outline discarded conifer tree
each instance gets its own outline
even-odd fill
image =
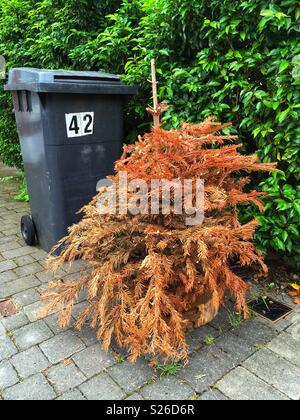
[[[130,208],[126,214],[100,215],[97,202],[109,188],[101,191],[93,201],[83,209],[84,219],[70,229],[69,234],[62,242],[64,249],[60,257],[51,257],[49,263],[54,272],[65,263],[71,263],[78,259],[85,261],[87,267],[78,281],[63,281],[59,278],[49,284],[49,290],[43,297],[48,303],[46,314],[58,309],[60,326],[64,327],[69,323],[73,307],[82,290],[88,290],[88,304],[77,320],[76,328],[80,328],[87,323],[97,330],[97,336],[107,350],[113,338],[118,345],[127,349],[133,362],[142,354],[162,355],[166,359],[187,359],[188,349],[185,334],[192,320],[197,327],[205,322],[201,310],[208,302],[212,308],[212,317],[216,314],[223,302],[225,291],[229,290],[236,299],[236,309],[248,315],[246,297],[248,284],[230,269],[230,260],[235,257],[242,266],[256,264],[266,273],[267,268],[252,242],[257,224],[256,220],[241,226],[237,214],[237,205],[253,203],[263,210],[260,198],[264,194],[256,191],[242,192],[250,177],[238,178],[234,175],[244,171],[275,171],[275,165],[259,163],[257,156],[243,156],[238,151],[240,145],[223,145],[236,137],[222,135],[221,130],[231,124],[221,124],[209,119],[200,124],[183,123],[180,129],[167,131],[161,128],[157,122],[157,117],[164,108],[156,103],[152,112],[156,117],[156,124],[151,132],[139,138],[135,145],[125,145],[123,157],[116,163],[116,175],[109,178],[117,185],[119,181],[118,173],[127,172],[128,181],[139,179],[150,185],[152,179],[180,180],[201,178],[205,182],[204,197],[205,218],[202,224],[191,226],[186,225],[187,214],[130,214]]]

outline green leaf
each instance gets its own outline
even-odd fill
[[[286,119],[290,113],[290,108],[287,108],[285,111],[281,112],[278,114],[277,115],[277,119],[279,123],[281,123],[286,120]]]
[[[277,110],[278,106],[279,108],[280,102],[279,101],[277,102],[273,102],[272,108],[274,109],[272,110]]]
[[[282,237],[283,242],[286,242],[289,236],[287,232],[288,231],[282,231],[281,237]]]
[[[255,96],[259,99],[261,99],[265,96],[267,96],[267,93],[265,91],[261,90],[256,90],[255,92]]]
[[[246,34],[247,36],[246,32],[242,31],[241,33],[240,31],[240,38],[243,40],[247,39],[246,38]]]
[[[256,138],[260,132],[261,130],[260,126],[259,128],[258,126],[255,130],[254,129],[252,133],[254,137],[255,138]]]
[[[274,244],[275,249],[280,251],[284,251],[285,250],[285,246],[282,240],[277,237],[272,240],[272,241]]]
[[[298,228],[295,224],[291,224],[288,228],[289,232],[290,232],[295,235],[298,236],[299,236],[299,232]]]
[[[280,63],[279,70],[279,74],[281,73],[289,67],[290,63],[287,61],[283,61]]]
[[[267,107],[273,109],[273,102],[267,100],[263,100],[263,104]]]
[[[274,12],[273,11],[269,9],[264,9],[266,10],[261,11],[260,15],[263,16],[270,17],[274,15]]]
[[[287,17],[289,16],[283,13],[278,11],[278,12],[275,13],[275,17],[280,20],[286,17]]]
[[[299,204],[295,202],[294,205],[294,207],[298,214],[300,215],[300,204]]]

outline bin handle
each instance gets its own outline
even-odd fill
[[[24,112],[24,101],[25,99],[26,108],[26,112],[31,112],[32,110],[32,101],[31,92],[29,91],[17,91],[18,105],[18,111],[20,112]]]
[[[24,92],[20,91],[17,91],[18,105],[18,112],[22,112],[24,111],[23,104],[23,97],[22,93]]]
[[[27,107],[26,111],[28,112],[32,112],[32,99],[31,92],[29,91],[25,91],[26,99],[26,103]]]

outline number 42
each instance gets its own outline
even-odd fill
[[[68,138],[92,135],[94,131],[94,112],[83,112],[85,113],[80,113],[66,114],[65,119],[66,117],[66,124],[67,134]]]

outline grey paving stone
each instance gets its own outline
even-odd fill
[[[217,383],[216,387],[232,400],[288,400],[288,397],[280,392],[270,385],[269,385],[247,370],[241,367],[238,367],[229,373]]]
[[[293,323],[293,319],[295,315],[294,312],[286,317],[278,321],[274,324],[274,327],[278,333],[282,332],[288,329]]]
[[[66,274],[64,275],[64,279],[68,281],[77,282],[82,277],[81,273],[75,273],[71,274]]]
[[[86,400],[85,398],[79,390],[75,389],[75,390],[70,391],[62,395],[62,396],[56,399],[59,401],[77,401]]]
[[[21,248],[21,246],[18,242],[14,241],[7,241],[6,243],[2,243],[2,239],[1,241],[0,248],[0,252],[8,251],[13,250],[19,248]]]
[[[126,394],[106,373],[102,373],[80,386],[79,389],[88,400],[119,400],[124,398]]]
[[[26,350],[29,348],[41,343],[46,340],[53,336],[51,331],[46,324],[42,320],[37,322],[33,323],[14,331],[13,335],[16,345],[22,350]]]
[[[140,400],[144,400],[144,399],[139,393],[135,393],[131,395],[124,399],[127,400],[137,401]]]
[[[18,229],[16,225],[10,224],[12,225],[6,226],[1,227],[1,233],[5,234],[3,235],[5,236],[9,236],[16,235],[18,231]]]
[[[296,340],[300,342],[300,314],[296,313],[293,317],[292,321],[292,325],[285,331],[289,333],[290,333],[292,337]]]
[[[258,318],[253,320],[245,321],[242,325],[237,328],[233,330],[233,333],[239,336],[245,340],[249,343],[255,345],[263,345],[267,343],[273,339],[277,334],[276,329],[272,327],[271,323],[269,327],[265,322],[263,322]]]
[[[86,379],[86,378],[73,363],[66,365],[62,363],[49,369],[46,373],[46,375],[51,384],[58,394],[62,394],[82,384]]]
[[[1,286],[0,291],[0,299],[9,297],[23,291],[36,287],[40,285],[40,281],[35,277],[33,276],[29,276],[27,277],[19,278],[19,279],[9,282],[8,282]]]
[[[3,230],[1,225],[0,227],[1,229],[1,232],[4,236],[8,236],[12,235],[17,234],[18,230],[18,223],[11,220],[11,221],[6,220],[6,226],[3,227]]]
[[[34,322],[40,319],[42,319],[42,309],[46,306],[45,302],[39,301],[37,301],[23,308],[23,310],[26,315],[30,321],[30,322]]]
[[[69,325],[63,329],[58,325],[58,315],[56,314],[52,314],[54,315],[49,315],[48,317],[44,318],[44,322],[46,322],[46,323],[55,335],[57,335],[70,329],[71,329],[74,324],[74,319],[72,318]]]
[[[12,366],[8,361],[5,361],[0,363],[0,389],[4,390],[4,389],[12,386],[18,383],[18,377],[15,371]]]
[[[202,393],[228,372],[235,367],[235,363],[231,356],[225,353],[215,346],[214,346],[204,348],[196,353],[191,357],[188,365],[179,371],[178,375],[192,386],[197,392]]]
[[[20,353],[11,358],[11,362],[21,377],[25,378],[34,374],[39,373],[43,371],[50,366],[49,362],[37,346],[30,349]]]
[[[2,253],[3,257],[7,260],[12,260],[16,258],[25,256],[31,254],[33,251],[31,247],[24,246],[26,247],[19,247],[15,249],[11,250],[3,251]]]
[[[15,212],[11,212],[5,216],[2,224],[1,225],[1,230],[3,226],[7,229],[9,229],[11,225],[15,226],[14,225],[19,223],[19,218],[16,214]]]
[[[29,321],[26,316],[22,313],[18,313],[18,314],[12,316],[4,319],[2,321],[4,326],[7,331],[12,331],[22,327],[28,324],[30,322]]]
[[[17,294],[13,296],[13,299],[16,304],[20,307],[24,307],[36,302],[40,300],[40,296],[36,289],[33,288]]]
[[[0,263],[0,273],[10,270],[11,270],[17,267],[17,265],[12,261],[11,260],[9,261],[5,260],[7,261],[1,262]]]
[[[219,331],[216,330],[216,329],[211,326],[207,325],[204,326],[196,329],[192,332],[187,333],[187,341],[189,345],[190,349],[189,347],[190,352],[193,352],[197,350],[205,345],[204,343],[205,337],[210,336],[214,337],[215,338],[219,335]]]
[[[284,332],[270,342],[267,346],[269,349],[286,359],[298,366],[300,369],[300,341],[293,338],[291,334]],[[300,382],[300,377],[299,380]]]
[[[229,331],[226,333],[216,341],[216,345],[222,350],[226,353],[228,353],[237,365],[238,364],[245,360],[255,352],[256,350],[255,346],[238,336]]]
[[[75,319],[76,320],[77,320],[81,313],[87,306],[87,302],[83,302],[79,303],[75,305],[74,306],[73,310],[72,315]]]
[[[48,292],[48,290],[47,286],[46,286],[43,284],[39,285],[41,286],[36,287],[37,292],[38,292],[41,297],[46,293]]]
[[[6,330],[3,324],[1,318],[0,321],[0,338],[5,338],[6,336]]]
[[[32,401],[37,400],[39,401],[52,400],[56,398],[56,395],[54,391],[48,383],[45,377],[41,374],[37,374],[27,379],[22,383],[16,385],[8,389],[3,392],[3,396],[5,400],[13,400],[17,401],[21,400],[28,400]]]
[[[38,273],[36,273],[36,277],[42,282],[40,283],[46,284],[50,281],[51,281],[56,277],[51,273],[50,273],[47,271],[42,271]]]
[[[34,259],[40,263],[39,264],[43,267],[43,269],[46,271],[49,269],[47,268],[48,266],[47,258],[42,258],[44,259]],[[30,255],[33,257],[34,258],[34,255]],[[38,274],[37,272],[36,275]]]
[[[48,254],[44,251],[41,249],[36,249],[34,253],[31,254],[31,258],[32,257],[36,260],[41,262],[39,263],[43,263],[44,261],[42,260],[46,260],[48,256]]]
[[[8,236],[2,236],[1,239],[1,245],[3,245],[3,246],[12,242],[16,242],[18,239],[17,235],[15,234]]]
[[[186,400],[194,394],[194,392],[192,388],[181,380],[173,376],[169,376],[162,379],[156,382],[149,384],[145,386],[139,391],[143,397],[147,400]]]
[[[115,363],[116,363],[112,354],[104,351],[101,347],[100,342],[91,347],[87,348],[74,356],[73,359],[75,363],[85,375],[89,378],[94,376]]]
[[[75,330],[76,333],[79,337],[86,345],[88,347],[93,345],[94,344],[99,343],[96,336],[96,331],[87,325],[78,330]]]
[[[0,285],[11,281],[17,279],[17,275],[12,270],[8,270],[10,271],[7,271],[0,273]]]
[[[117,364],[109,369],[108,370],[109,375],[128,393],[132,392],[140,387],[150,380],[154,377],[154,371],[142,360],[138,360],[134,365],[126,361],[120,364]]]
[[[3,200],[6,201],[6,205],[5,206],[8,210],[12,210],[15,211],[15,210],[18,205],[18,203],[17,202],[13,203],[11,199],[10,201],[9,199],[7,200]],[[11,187],[8,187],[8,190],[11,190]]]
[[[112,338],[111,346],[110,346],[112,351],[114,352],[115,356],[123,356],[124,359],[128,358],[128,351],[123,347],[119,347],[114,338]]]
[[[224,332],[232,328],[229,321],[228,313],[226,309],[227,308],[222,307],[219,312],[217,316],[213,319],[209,325],[217,329],[218,331],[223,332]]]
[[[63,266],[63,270],[68,274],[75,274],[81,271],[85,268],[86,264],[85,262],[81,260],[74,261],[71,265],[67,263]]]
[[[80,292],[78,297],[77,298],[77,303],[80,303],[88,300],[88,293],[86,289],[85,289]]]
[[[18,257],[13,260],[19,268],[20,267],[25,266],[25,265],[34,263],[36,260],[29,255],[23,255],[25,256]]]
[[[255,354],[243,363],[244,368],[245,367],[263,380],[273,386],[278,390],[286,395],[290,398],[296,400],[300,400],[300,368],[299,368],[270,350],[268,349],[263,349]]]
[[[11,225],[11,227],[6,229],[2,229],[1,231],[6,235],[4,236],[10,236],[16,234],[18,231],[18,227],[16,224],[15,226]]]
[[[217,389],[209,389],[201,395],[198,399],[200,400],[207,401],[228,400],[228,398]]]
[[[26,265],[27,266],[20,267],[14,270],[17,275],[21,277],[30,276],[28,275],[33,275],[44,270],[44,269],[38,262],[34,262],[34,263]]]
[[[10,338],[5,336],[4,334],[4,337],[1,333],[0,338],[0,361],[10,358],[12,356],[17,353],[17,349]]]
[[[85,346],[81,340],[71,331],[66,332],[62,333],[41,344],[40,347],[45,355],[49,359],[51,363],[56,364],[64,360],[69,358],[76,353],[79,352],[85,348]]]

